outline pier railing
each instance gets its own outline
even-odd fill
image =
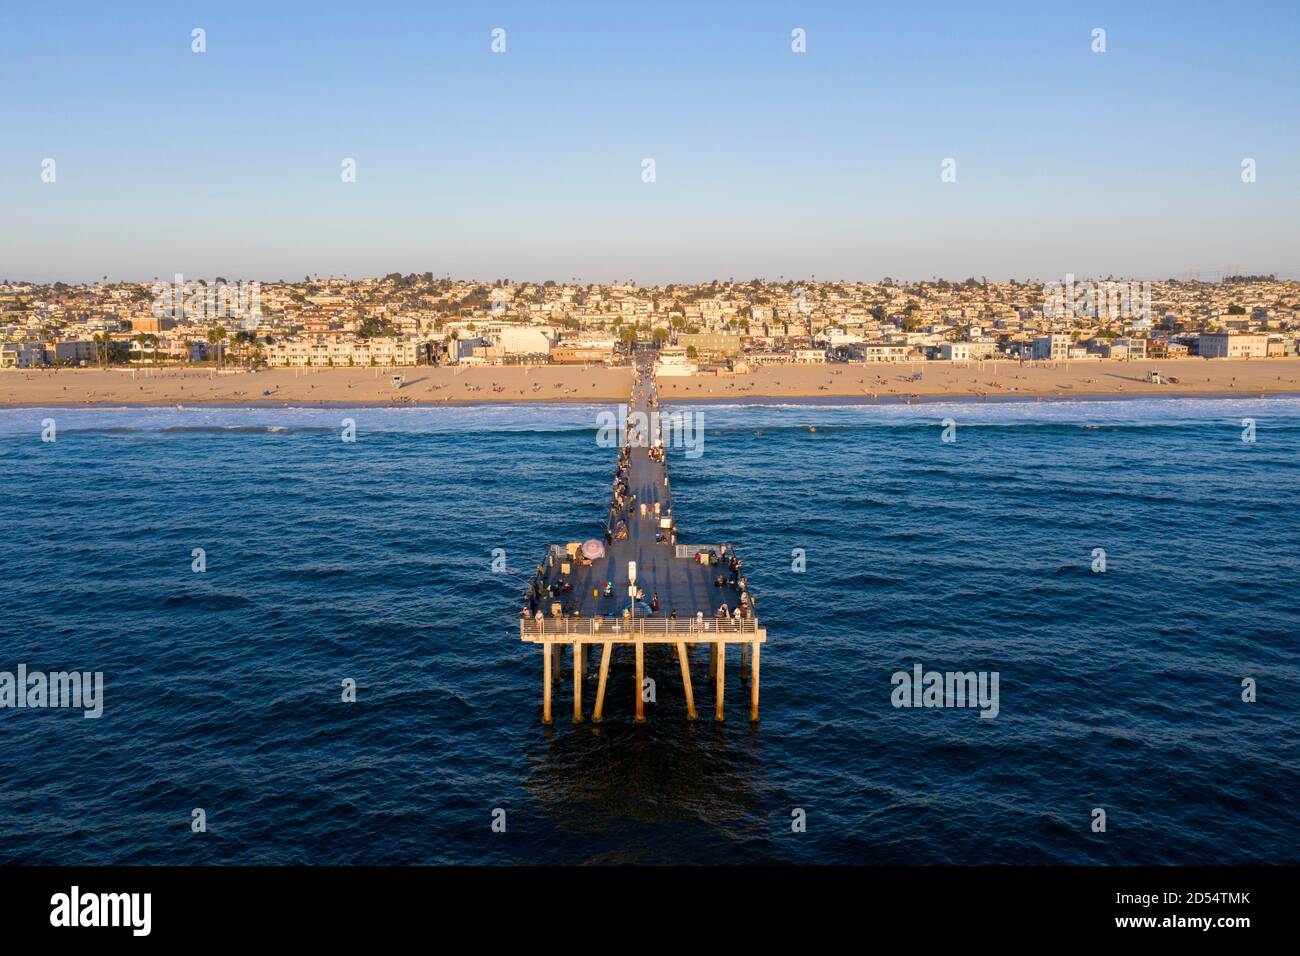
[[[674,619],[658,617],[626,618],[564,618],[520,619],[521,640],[532,641],[555,637],[591,636],[599,640],[635,639],[635,635],[647,634],[714,635],[730,635],[757,634],[761,629],[756,618],[686,618]]]
[[[675,547],[675,558],[694,558],[697,553],[702,552],[706,553],[710,551],[717,553],[721,549],[716,545],[701,545],[677,544]]]

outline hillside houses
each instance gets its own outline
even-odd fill
[[[406,365],[427,362],[623,362],[633,341],[679,346],[706,369],[745,360],[751,365],[823,354],[827,361],[975,361],[1002,356],[1047,361],[1200,355],[1254,357],[1295,355],[1300,334],[1300,282],[1246,276],[1223,282],[1092,280],[1073,277],[1047,282],[934,281],[906,283],[887,278],[876,283],[748,280],[654,286],[464,280],[394,273],[383,277],[333,277],[234,285],[221,278],[209,282],[40,284],[11,281],[0,284],[0,365],[13,367],[104,362],[154,363],[238,360],[250,364],[311,366]]]

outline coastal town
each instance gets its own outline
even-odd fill
[[[1108,390],[1088,369],[1115,363],[1158,363],[1124,379],[1135,385],[1181,385],[1182,360],[1268,361],[1300,355],[1300,282],[1255,275],[1159,281],[1075,278],[1044,282],[961,280],[852,282],[732,280],[686,285],[481,282],[396,272],[380,278],[305,277],[299,282],[240,282],[187,280],[40,285],[11,281],[0,284],[0,369],[17,371],[96,370],[155,381],[201,371],[211,378],[260,370],[262,387],[205,393],[192,387],[186,398],[300,400],[304,395],[281,385],[326,370],[353,370],[345,389],[361,388],[360,372],[438,367],[455,375],[455,388],[437,395],[451,380],[430,378],[425,401],[488,398],[602,399],[622,393],[635,349],[654,347],[666,397],[717,395],[727,390],[757,394],[788,394],[772,382],[801,380],[796,392],[864,395],[1038,390],[1034,382],[961,382],[961,369],[1001,362],[1023,367],[1073,367],[1074,382],[1053,385],[1076,393]],[[1279,373],[1259,382],[1204,376],[1205,392],[1240,387],[1295,390],[1296,380]],[[102,387],[80,395],[77,383],[104,381],[75,375],[59,379],[60,400],[110,400],[124,396]],[[857,365],[883,371],[839,383],[840,370]],[[175,400],[139,384],[140,400]],[[886,376],[900,362],[913,369],[905,380]],[[376,401],[369,392],[334,396]],[[583,383],[562,370],[584,368]]]

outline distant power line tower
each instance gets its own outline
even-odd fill
[[[1193,281],[1207,283],[1220,283],[1229,275],[1244,274],[1231,267],[1217,270],[1208,270],[1192,269],[1185,272],[1179,277],[1181,281]]]

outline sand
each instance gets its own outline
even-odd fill
[[[1300,358],[1229,360],[1182,359],[1137,361],[1101,360],[1022,364],[1016,361],[838,364],[760,367],[748,375],[660,379],[660,394],[665,400],[689,398],[714,400],[738,397],[811,398],[853,397],[870,401],[873,397],[918,398],[978,396],[999,397],[1058,397],[1193,394],[1220,394],[1252,396],[1267,392],[1300,393]],[[1148,384],[1144,377],[1150,369],[1179,379],[1179,384]]]
[[[455,368],[422,366],[414,368],[347,368],[232,370],[221,372],[206,368],[110,369],[0,370],[0,405],[127,404],[166,405],[304,405],[325,404],[432,405],[502,401],[626,401],[632,384],[630,368],[568,366]],[[393,375],[401,374],[405,383],[398,389],[391,383]]]
[[[0,370],[0,404],[38,406],[75,404],[228,405],[397,404],[430,405],[510,401],[626,401],[631,386],[631,369],[598,366],[456,367],[229,370],[220,373],[211,368]],[[1009,397],[1128,395],[1300,393],[1300,358],[1239,360],[1077,361],[1067,363],[969,362],[840,364],[762,367],[746,375],[700,376],[660,379],[661,396],[667,399],[722,400],[747,397],[784,398],[887,398],[984,396]],[[1148,369],[1180,379],[1179,384],[1157,385],[1144,381]],[[406,380],[400,389],[391,385],[394,372]]]

